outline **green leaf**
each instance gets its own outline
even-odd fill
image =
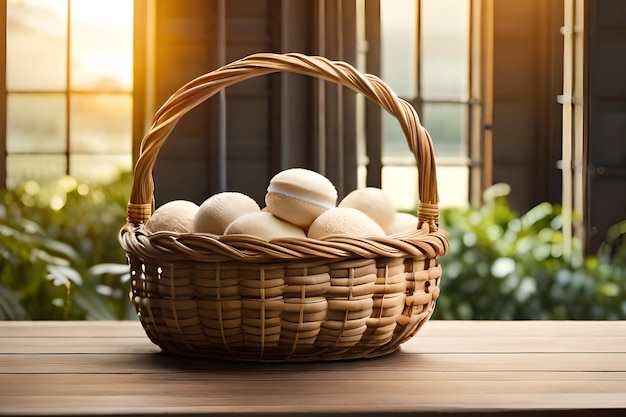
[[[129,268],[127,264],[107,263],[103,263],[92,266],[89,270],[89,275],[103,275],[108,274],[119,275],[123,275],[129,273]]]
[[[82,277],[76,270],[71,267],[64,265],[58,265],[50,264],[46,266],[49,274],[48,278],[53,281],[56,286],[64,285],[69,286],[71,282],[79,286],[82,284]]]
[[[92,320],[114,320],[118,319],[114,314],[112,310],[102,297],[95,292],[78,289],[73,293],[73,301],[85,310],[87,315],[86,318]]]
[[[28,320],[29,317],[26,311],[19,302],[19,298],[17,294],[9,288],[0,284],[0,320]]]

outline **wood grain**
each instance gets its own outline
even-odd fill
[[[480,321],[432,321],[396,353],[377,359],[300,364],[222,362],[165,355],[149,341],[138,322],[0,322],[0,415],[225,415],[232,416],[255,415],[411,415],[452,414],[462,416],[494,415],[583,416],[626,416],[626,322]]]

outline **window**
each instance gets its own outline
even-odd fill
[[[480,40],[474,31],[480,24],[479,2],[468,0],[381,0],[381,76],[398,95],[412,103],[418,112],[422,123],[431,134],[438,166],[437,171],[441,205],[466,205],[481,194],[480,179],[477,183],[472,177],[479,177],[482,162],[480,130],[481,115],[480,82],[475,73],[479,60],[477,44]],[[383,166],[382,179],[383,187],[393,195],[399,208],[412,210],[417,204],[417,176],[415,163],[397,121],[383,111]],[[406,178],[413,178],[415,183],[407,184]]]
[[[96,0],[82,1],[60,0],[9,0],[6,4],[6,59],[2,64],[6,69],[6,124],[0,137],[6,150],[5,185],[10,188],[27,179],[43,180],[68,174],[83,180],[106,180],[122,169],[130,168],[132,155],[132,70],[133,2],[126,0]]]

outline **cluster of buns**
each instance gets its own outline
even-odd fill
[[[171,201],[159,207],[146,222],[146,227],[150,232],[165,231],[181,233],[207,233],[216,235],[249,234],[268,240],[290,237],[320,239],[330,235],[347,235],[361,237],[385,236],[414,230],[417,226],[417,217],[410,214],[397,212],[391,199],[382,189],[371,187],[354,190],[339,202],[336,189],[330,180],[316,172],[301,168],[292,168],[280,172],[271,179],[265,198],[266,207],[262,209],[250,196],[237,192],[223,192],[212,195],[200,205],[184,200]]]

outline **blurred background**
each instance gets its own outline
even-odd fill
[[[0,319],[128,319],[134,316],[127,299],[127,267],[116,235],[125,221],[125,210],[141,140],[159,106],[179,87],[191,79],[254,52],[300,52],[348,62],[363,72],[374,73],[414,106],[433,139],[441,204],[441,225],[451,236],[451,253],[440,261],[445,269],[435,319],[622,319],[626,317],[626,145],[626,54],[626,2],[614,0],[284,0],[6,0],[0,13],[4,48],[0,66],[3,91],[0,110]],[[341,196],[366,185],[380,187],[391,195],[399,211],[416,212],[419,202],[415,161],[394,118],[363,98],[328,83],[298,75],[281,73],[253,79],[236,85],[188,113],[168,138],[154,170],[156,204],[184,198],[200,203],[214,192],[237,189],[263,204],[266,185],[276,172],[296,165],[316,170],[333,181]]]

